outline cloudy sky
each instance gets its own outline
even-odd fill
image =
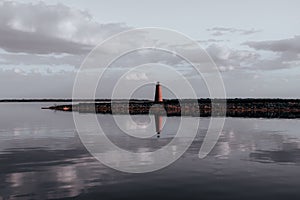
[[[263,1],[259,0],[247,1],[235,0],[219,1],[215,0],[205,1],[198,0],[182,1],[167,0],[163,1],[154,0],[150,1],[128,0],[123,1],[81,0],[56,0],[50,1],[16,0],[14,1],[0,1],[0,98],[68,98],[72,96],[72,90],[75,76],[83,60],[96,45],[115,34],[136,28],[151,27],[160,27],[178,31],[197,41],[208,53],[212,58],[221,72],[226,89],[227,97],[268,97],[299,98],[300,72],[300,1],[268,0]],[[162,53],[146,51],[141,51],[115,61],[115,68],[106,74],[106,81],[105,85],[107,90],[113,87],[114,81],[120,77],[122,67],[129,68],[134,65],[150,62],[155,62],[167,64],[184,73],[196,90],[198,97],[207,97],[205,85],[193,75],[192,70],[176,57]],[[158,75],[149,66],[149,70],[145,69],[126,75],[126,81],[151,81]],[[163,75],[159,78],[161,82],[175,80],[170,73],[160,70]],[[101,90],[97,94],[98,98],[110,96],[109,91]],[[126,45],[130,41],[122,41],[122,45]]]

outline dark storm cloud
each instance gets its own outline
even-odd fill
[[[220,36],[230,33],[237,33],[243,35],[248,35],[253,34],[259,32],[261,32],[261,30],[251,29],[240,29],[229,27],[230,28],[226,27],[214,27],[206,30],[210,32],[211,32],[213,36]]]
[[[85,54],[96,44],[111,35],[129,28],[127,26],[121,23],[101,24],[95,22],[87,12],[76,10],[61,4],[55,5],[47,5],[42,2],[35,4],[30,3],[28,4],[5,1],[0,4],[0,47],[6,51],[11,52],[19,52],[39,54],[49,54],[53,53],[58,54],[62,53],[75,54]]]

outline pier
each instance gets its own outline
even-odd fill
[[[152,114],[165,114],[168,116],[198,116],[207,117],[211,116],[212,110],[212,99],[202,99],[194,100],[177,100],[164,100],[160,103],[156,103],[155,101],[141,100],[134,100],[127,102],[118,101],[111,103],[110,101],[98,103],[84,103],[59,105],[43,108],[62,111],[73,111],[83,113],[90,113],[115,114],[130,114],[134,115],[143,114],[149,114],[151,109]],[[300,101],[295,99],[230,99],[224,100],[221,99],[217,100],[213,100],[214,104],[218,108],[214,108],[214,113],[222,115],[225,111],[227,117],[231,117],[276,118],[300,118]],[[226,100],[226,106],[223,105]],[[162,106],[154,106],[158,104]],[[112,112],[112,104],[113,106],[113,112]],[[218,106],[218,101],[220,102]]]
[[[300,100],[296,99],[255,99],[251,98],[245,99],[181,99],[163,99],[162,87],[158,81],[155,87],[155,96],[153,100],[139,100],[135,99],[129,100],[112,100],[108,99],[102,100],[95,100],[93,103],[91,99],[89,102],[73,104],[51,106],[42,109],[47,109],[63,111],[74,111],[82,113],[120,114],[129,114],[133,115],[144,114],[149,114],[173,116],[189,116],[202,117],[217,116],[237,117],[262,118],[300,118]]]

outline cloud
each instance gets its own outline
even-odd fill
[[[261,32],[261,30],[253,29],[254,28],[250,29],[241,29],[235,28],[229,27],[231,28],[223,27],[215,27],[213,28],[207,29],[207,31],[212,32],[212,35],[215,36],[220,36],[225,35],[231,33],[231,34],[236,33],[240,34],[241,35],[248,35],[256,33]]]
[[[251,41],[243,43],[248,46],[257,50],[265,50],[270,51],[284,53],[282,52],[287,52],[300,53],[300,36],[298,35],[291,38],[279,40],[261,41]]]
[[[52,54],[42,55],[33,54],[15,53],[0,53],[0,65],[5,66],[26,65],[26,66],[35,65],[45,65],[55,67],[55,66],[66,65],[72,66],[78,68],[84,58],[84,55],[78,55],[64,54],[56,55]]]
[[[147,73],[139,72],[140,73],[134,72],[136,73],[131,73],[127,75],[126,76],[126,80],[132,80],[136,81],[143,80],[148,80],[148,78],[146,74]]]
[[[265,69],[280,69],[289,68],[293,67],[300,66],[300,36],[294,36],[293,38],[289,38],[280,40],[260,41],[251,41],[243,43],[243,44],[248,46],[256,50],[263,50],[272,52],[276,53],[277,57],[272,59],[260,60],[260,61],[257,65],[258,68]]]
[[[46,5],[45,3],[41,2],[35,4],[31,3],[17,3],[9,1],[0,2],[0,47],[6,51],[11,52],[20,52],[36,54],[49,54],[54,53],[58,54],[62,53],[75,54],[84,54],[91,50],[94,45],[113,34],[128,29],[126,25],[122,23],[118,23],[100,24],[94,21],[89,13],[71,8],[61,4],[53,5]]]
[[[226,46],[216,45],[218,44],[212,44],[207,47],[206,50],[220,69],[222,71],[230,71],[236,69],[244,69],[256,63],[256,62],[260,57],[260,56],[257,52],[253,51],[245,50],[241,50],[230,48]]]
[[[84,54],[91,50],[92,46],[88,45],[77,43],[59,38],[56,38],[52,36],[43,35],[35,33],[30,33],[17,30],[8,29],[6,30],[0,28],[0,48],[1,48],[8,52],[12,52],[16,53],[23,52],[33,54],[49,54],[54,53],[58,54],[62,53],[75,54]]]
[[[42,2],[38,3],[17,3],[6,1],[0,4],[0,47],[8,52],[0,53],[0,63],[3,65],[45,65],[54,66],[66,65],[73,66],[78,68],[86,54],[91,50],[94,45],[115,33],[128,29],[130,28],[124,24],[120,23],[100,24],[94,21],[91,15],[87,12],[74,9],[61,4],[53,5],[48,5]],[[253,61],[258,55],[252,52],[235,50],[216,45],[210,45],[206,49],[223,71],[230,70],[238,67]],[[129,67],[149,62],[156,62],[168,64],[179,68],[183,68],[183,61],[177,57],[160,52],[152,53],[146,53],[141,52],[123,59],[116,62],[115,66],[120,67],[129,66]],[[231,28],[217,27],[208,30],[213,32],[228,33],[251,34],[259,31],[252,29],[247,30]],[[112,49],[108,49],[104,54],[110,55],[110,51],[115,52],[115,47],[122,48],[120,45],[128,46],[137,41],[143,36],[138,35],[121,44],[112,45]],[[199,54],[192,49],[185,47],[180,47],[179,51],[187,52],[191,59],[199,60]],[[220,40],[211,39],[206,42],[214,43],[221,42]],[[99,61],[97,61],[95,66],[99,66]]]
[[[230,40],[222,40],[212,39],[208,39],[206,40],[200,40],[196,41],[199,42],[201,44],[206,44],[204,45],[208,44],[215,43],[227,42]]]

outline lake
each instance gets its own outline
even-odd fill
[[[271,119],[227,118],[218,142],[208,156],[203,159],[199,159],[198,154],[209,123],[209,118],[200,118],[200,125],[195,140],[185,153],[176,161],[170,165],[160,170],[148,173],[136,174],[121,172],[103,165],[89,153],[82,143],[74,125],[72,112],[58,112],[40,109],[44,106],[49,106],[53,103],[1,103],[0,109],[0,199],[71,199],[75,198],[80,199],[152,199],[265,199],[270,198],[275,199],[300,198],[300,119]],[[153,129],[153,136],[141,140],[132,138],[122,133],[115,123],[112,115],[97,115],[99,122],[103,127],[111,140],[120,147],[136,152],[147,151],[153,151],[169,143],[175,135],[180,119],[179,117],[169,117],[165,122],[163,129],[158,136]],[[149,121],[149,116],[132,116],[136,123],[131,125],[128,116],[122,116],[123,123],[130,129],[136,130],[136,126],[145,127]],[[118,161],[122,162],[123,157],[117,157]]]

